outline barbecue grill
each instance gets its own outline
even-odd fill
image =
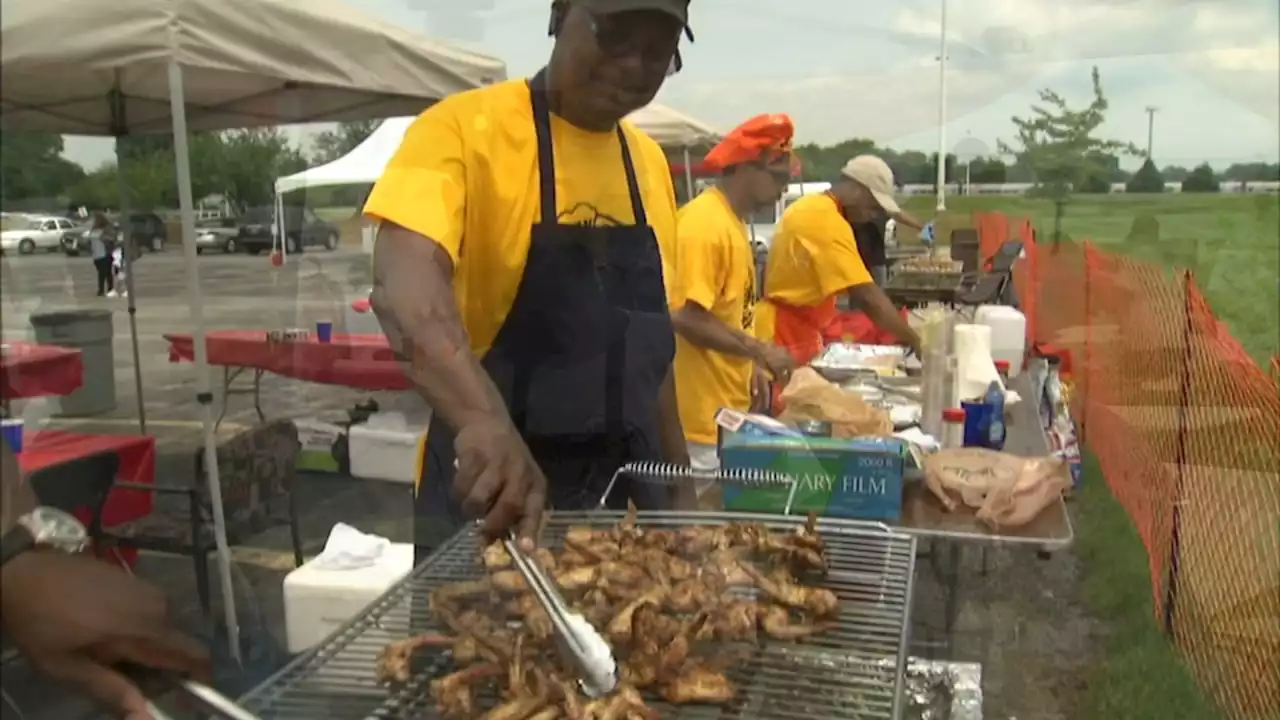
[[[832,589],[842,601],[837,625],[796,644],[761,638],[758,644],[722,644],[714,653],[740,653],[742,659],[729,674],[739,691],[736,699],[728,705],[671,706],[648,698],[661,717],[687,719],[844,718],[897,720],[901,713],[916,540],[877,523],[821,518],[817,526],[825,541],[830,570],[823,582],[805,581]],[[388,688],[377,684],[374,671],[377,656],[387,643],[427,631],[444,630],[427,609],[426,593],[445,584],[481,577],[485,571],[479,559],[483,542],[474,528],[466,528],[449,540],[410,575],[309,654],[300,657],[242,699],[241,705],[264,720],[413,720],[439,718],[429,693],[429,680],[455,670],[448,650],[421,649],[415,657],[413,678],[405,685]],[[740,522],[759,522],[774,531],[794,531],[805,518],[733,513],[700,513],[640,512],[639,526],[672,528]],[[543,543],[558,549],[569,526],[612,527],[624,518],[622,512],[556,512],[548,521]]]

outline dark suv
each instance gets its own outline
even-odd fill
[[[130,229],[131,237],[138,247],[145,251],[157,252],[163,250],[167,242],[167,229],[164,221],[154,213],[146,212],[130,213]],[[90,252],[89,242],[87,234],[90,226],[86,220],[85,224],[64,234],[61,241],[64,253],[69,256],[76,256]],[[112,223],[115,237],[120,237],[118,217]]]
[[[331,251],[337,247],[340,235],[337,227],[319,218],[310,208],[299,206],[285,206],[284,213],[289,252],[299,252],[305,248],[319,246]],[[240,231],[235,239],[238,249],[252,254],[272,250],[274,234],[274,213],[272,207],[259,207],[248,210],[235,221]]]

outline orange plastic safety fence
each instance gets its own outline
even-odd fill
[[[1205,301],[1189,272],[1171,270],[1100,250],[1089,243],[1035,244],[1030,227],[1017,221],[1011,231],[1026,242],[1027,256],[1015,266],[1014,281],[1028,319],[1029,341],[1069,353],[1074,384],[1073,409],[1087,446],[1097,457],[1109,488],[1130,516],[1148,552],[1156,622],[1167,629],[1198,680],[1231,718],[1280,718],[1280,492],[1280,355],[1264,370],[1252,360]],[[1010,224],[991,217],[975,218],[984,251],[1009,237]]]

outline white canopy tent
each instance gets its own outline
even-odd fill
[[[121,136],[172,132],[195,352],[196,398],[201,407],[205,457],[231,656],[240,659],[239,634],[217,465],[202,297],[197,261],[187,131],[322,121],[354,120],[416,113],[438,98],[505,78],[505,66],[499,60],[448,47],[371,19],[338,0],[6,0],[0,18],[0,128],[116,137],[118,161]],[[145,433],[132,274],[128,273],[129,310],[140,418]],[[122,216],[128,217],[127,195],[121,185]]]
[[[275,185],[277,195],[303,188],[350,184],[367,184],[376,182],[398,148],[414,117],[395,117],[385,121],[366,139],[346,155],[329,163],[278,179]],[[705,142],[716,142],[721,137],[716,131],[669,108],[654,104],[633,113],[628,119],[664,147],[685,147],[686,173],[692,191],[687,148]]]

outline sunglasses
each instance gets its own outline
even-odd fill
[[[591,16],[589,20],[598,48],[607,56],[617,59],[634,55],[639,56],[647,70],[655,72],[662,67],[667,77],[677,74],[683,68],[682,59],[678,47],[672,48],[661,44],[653,43],[643,46],[639,43],[631,27],[619,22],[615,16]]]

